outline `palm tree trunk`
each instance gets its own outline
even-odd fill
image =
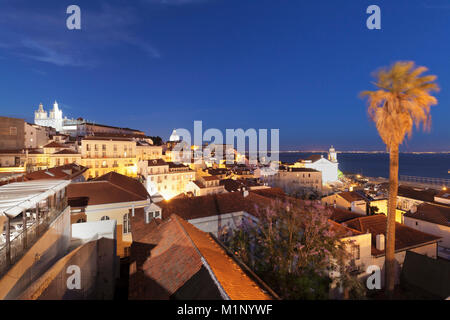
[[[395,284],[395,267],[395,230],[396,208],[397,204],[398,182],[399,156],[398,144],[390,147],[390,169],[389,184],[388,205],[387,222],[385,260],[385,283],[386,293],[389,298],[392,298]]]

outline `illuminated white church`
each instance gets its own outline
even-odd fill
[[[323,155],[312,155],[306,159],[300,159],[293,165],[296,167],[300,167],[311,168],[322,172],[322,180],[323,184],[338,182],[338,167],[337,154],[335,149],[332,145],[328,152],[328,158],[323,157]]]
[[[48,113],[44,109],[41,102],[37,111],[35,111],[35,116],[34,123],[38,125],[56,128],[57,131],[63,131],[64,121],[62,114],[62,110],[60,110],[57,102],[55,101],[53,105],[53,109]]]

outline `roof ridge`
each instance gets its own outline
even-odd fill
[[[358,234],[358,235],[363,234],[364,234],[363,232],[350,227],[346,225],[344,224],[346,223],[339,223],[331,219],[328,219],[329,223],[330,221],[331,223],[350,230],[353,232],[359,233]]]
[[[142,196],[134,192],[128,190],[117,184],[111,182],[111,181],[108,180],[104,182],[106,182],[109,183],[114,186],[128,193],[136,196],[140,198],[144,198]],[[145,200],[147,199],[146,197]]]
[[[225,300],[231,300],[215,274],[205,258],[187,231],[183,226],[180,220],[178,220],[182,218],[175,214],[171,214],[171,218],[173,217],[176,222],[176,223],[181,230],[188,239],[193,247],[196,251],[199,256],[200,256],[202,263],[205,267],[215,283],[216,284],[221,295]]]
[[[92,181],[101,181],[108,182],[118,187],[123,190],[127,191],[127,192],[135,195],[142,198],[142,196],[138,194],[133,191],[128,190],[122,187],[122,186],[111,181],[111,177],[112,177],[115,175],[124,177],[130,181],[133,180],[133,182],[139,182],[132,178],[124,175],[121,175],[113,171],[111,171],[101,176],[94,180]],[[106,180],[96,180],[98,179],[105,176],[109,176],[107,177],[108,179]],[[147,193],[148,195],[148,192]]]

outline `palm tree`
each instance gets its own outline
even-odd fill
[[[407,134],[410,139],[414,125],[418,128],[422,125],[424,130],[429,130],[431,123],[430,106],[437,104],[437,99],[429,93],[440,89],[435,82],[437,77],[433,75],[420,76],[429,69],[425,67],[416,67],[413,61],[407,62],[396,62],[391,68],[382,68],[374,73],[375,82],[373,83],[378,89],[374,91],[365,91],[361,93],[361,97],[366,97],[368,101],[368,114],[374,122],[381,138],[386,145],[390,155],[389,187],[385,260],[385,286],[388,297],[392,297],[394,289],[395,279],[395,228],[396,202],[398,190],[399,147]]]

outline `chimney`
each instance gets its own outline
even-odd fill
[[[383,251],[385,248],[385,235],[383,234],[380,234],[376,235],[376,248],[381,251]]]

